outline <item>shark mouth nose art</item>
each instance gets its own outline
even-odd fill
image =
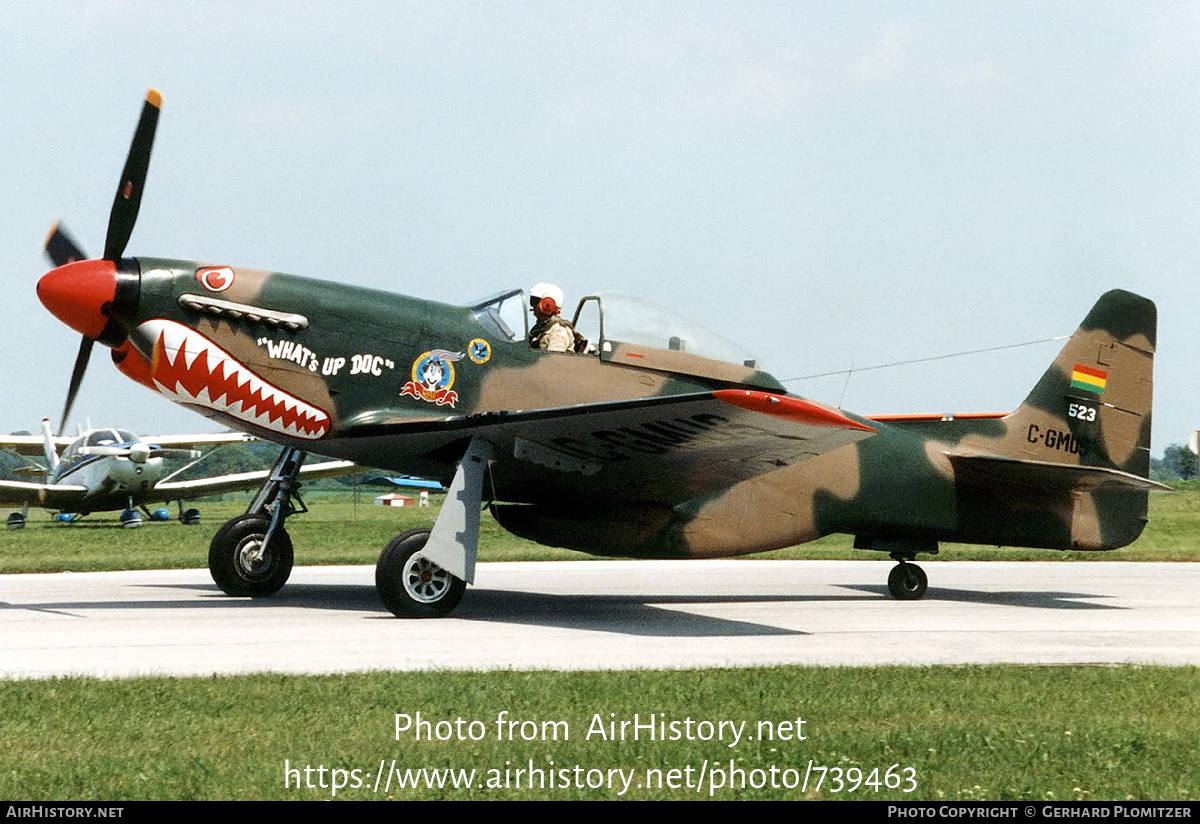
[[[329,431],[330,419],[328,414],[262,379],[221,348],[193,329],[170,320],[155,319],[139,324],[136,334],[141,341],[153,342],[150,379],[159,392],[179,403],[205,407],[261,428],[286,435],[306,439],[319,439]]]

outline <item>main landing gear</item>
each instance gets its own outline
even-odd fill
[[[463,596],[467,583],[473,582],[478,542],[479,522],[484,472],[492,453],[490,445],[478,439],[472,439],[457,470],[433,529],[412,530],[399,535],[388,544],[380,555],[376,569],[376,587],[383,604],[397,617],[441,617],[452,611]]]
[[[238,596],[265,596],[274,594],[286,583],[293,566],[294,554],[291,540],[283,525],[286,518],[294,513],[307,511],[298,494],[299,484],[297,479],[307,453],[285,447],[264,484],[244,514],[225,523],[214,536],[210,545],[208,565],[213,580],[226,594]]]
[[[185,525],[195,525],[200,523],[201,515],[198,509],[192,508],[184,509],[184,502],[181,498],[178,502],[179,518],[180,522]]]
[[[6,528],[9,530],[15,530],[24,529],[28,514],[29,504],[27,501],[23,503],[20,511],[12,513],[7,517]]]
[[[382,551],[376,567],[376,587],[383,604],[397,617],[441,617],[452,611],[463,597],[467,584],[473,582],[477,550],[483,479],[492,451],[488,443],[474,438],[465,452],[433,528],[410,530],[394,538]],[[298,477],[306,453],[288,447],[282,452],[269,477],[244,514],[225,523],[212,538],[209,554],[209,569],[215,583],[229,595],[269,596],[285,585],[294,564],[293,544],[283,525],[289,515],[307,511],[298,495]]]
[[[381,601],[397,617],[438,617],[446,615],[457,606],[466,589],[466,582],[425,557],[421,552],[428,543],[431,533],[430,529],[415,529],[401,534],[388,543],[380,555],[376,570],[376,587]]]

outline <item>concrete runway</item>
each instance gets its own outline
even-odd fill
[[[217,591],[206,570],[0,575],[0,678],[32,678],[76,674],[110,677],[261,672],[316,673],[389,669],[593,669],[746,666],[781,664],[831,665],[1020,663],[1035,664],[1200,664],[1200,565],[1110,562],[925,562],[930,588],[921,602],[896,602],[885,593],[890,562],[730,560],[681,562],[577,561],[480,564],[476,581],[451,617],[438,620],[396,620],[377,602],[373,566],[296,568],[287,587],[271,599],[232,599]]]

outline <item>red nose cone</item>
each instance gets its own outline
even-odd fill
[[[103,308],[114,301],[117,284],[116,262],[98,259],[73,262],[52,270],[43,276],[37,285],[37,294],[44,306],[55,316],[73,329],[91,339],[97,339],[103,331],[108,320]]]

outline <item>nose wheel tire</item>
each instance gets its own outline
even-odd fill
[[[923,597],[927,589],[927,576],[923,569],[915,564],[905,562],[901,562],[892,569],[888,578],[888,588],[891,595],[898,600],[917,600]]]
[[[419,554],[428,541],[430,529],[417,529],[400,534],[384,548],[377,563],[376,576],[377,591],[384,605],[397,617],[441,617],[452,611],[465,593],[466,583]]]
[[[227,594],[237,596],[264,596],[274,594],[286,583],[292,570],[294,558],[293,545],[286,531],[281,528],[276,529],[269,546],[262,546],[269,524],[268,518],[256,515],[244,515],[233,519],[222,526],[213,537],[209,552],[209,569],[214,582]]]

